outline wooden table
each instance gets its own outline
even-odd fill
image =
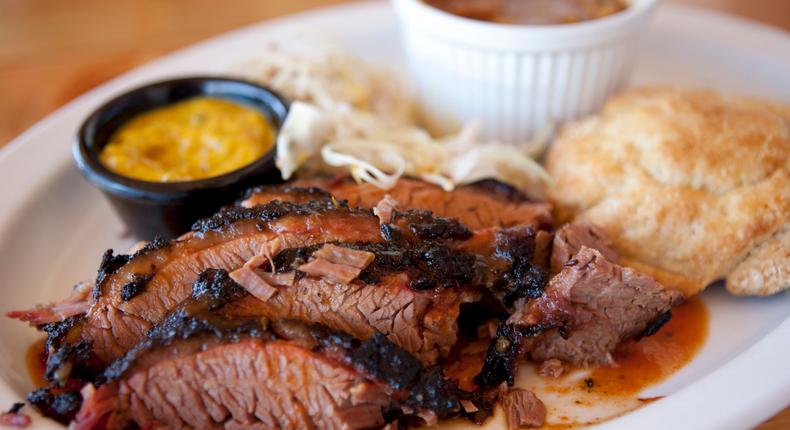
[[[135,66],[176,49],[225,31],[254,22],[322,6],[345,3],[352,0],[172,0],[165,2],[157,0],[0,0],[0,147],[47,114],[83,92]],[[790,30],[790,0],[667,0],[676,3],[692,3],[736,14]],[[761,426],[760,430],[790,429],[790,407]]]

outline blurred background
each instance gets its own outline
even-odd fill
[[[217,34],[255,22],[325,6],[352,2],[352,0],[110,0],[0,0],[0,147],[55,109],[89,89],[138,65],[177,49]],[[790,32],[790,0],[663,0],[667,3],[688,4],[736,15],[776,27],[780,31]],[[790,408],[761,426],[760,430],[790,429]]]
[[[135,66],[187,45],[228,30],[259,21],[319,7],[352,2],[347,0],[112,0],[0,0],[0,147],[47,114],[87,90]],[[790,0],[663,0],[669,3],[692,4],[752,19],[790,31]]]
[[[228,30],[259,21],[319,7],[352,2],[350,0],[107,0],[0,0],[0,146],[5,144],[44,116],[85,91],[135,66],[187,45]],[[668,3],[690,4],[741,16],[790,31],[790,0],[663,0]]]

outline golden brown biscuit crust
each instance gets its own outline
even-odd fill
[[[790,287],[790,259],[787,255],[788,240],[773,239],[779,230],[790,226],[790,107],[756,100],[723,96],[713,92],[652,87],[629,91],[608,102],[602,113],[566,128],[547,155],[546,167],[557,183],[548,196],[557,205],[560,216],[566,220],[578,218],[600,226],[613,240],[618,251],[626,257],[666,274],[667,278],[680,277],[689,280],[678,285],[686,295],[693,295],[712,282],[732,274],[727,287],[733,293],[747,295],[767,295]],[[754,273],[771,267],[770,283]],[[750,254],[759,249],[759,263]]]

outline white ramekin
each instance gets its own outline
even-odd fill
[[[525,142],[551,124],[559,124],[593,112],[622,85],[629,72],[638,38],[647,25],[658,0],[631,0],[628,9],[604,18],[571,24],[553,25],[519,25],[499,24],[468,19],[447,13],[427,5],[420,0],[393,0],[400,22],[404,50],[419,92],[421,102],[433,125],[480,120],[482,137],[507,142]]]

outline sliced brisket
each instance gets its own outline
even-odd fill
[[[193,231],[174,241],[157,240],[129,255],[105,254],[91,295],[85,286],[64,302],[10,314],[48,332],[48,389],[36,392],[34,405],[63,421],[73,418],[81,397],[76,388],[84,386],[74,428],[377,428],[396,421],[402,425],[435,423],[437,419],[465,415],[478,422],[488,416],[500,394],[511,428],[542,426],[546,409],[531,392],[520,390],[501,391],[502,383],[513,384],[517,361],[528,356],[559,372],[563,365],[612,365],[611,353],[622,341],[656,333],[681,296],[634,269],[621,267],[605,236],[593,226],[572,223],[550,234],[550,207],[491,180],[447,192],[426,183],[405,179],[388,192],[346,180],[319,180],[254,190],[244,202],[194,224]],[[472,302],[488,319],[500,320],[480,374],[474,380],[479,392],[461,392],[436,364],[456,345],[457,322],[463,305]]]
[[[502,397],[502,406],[505,411],[509,430],[513,430],[542,427],[545,421],[546,415],[546,408],[542,401],[532,392],[528,390],[518,389],[509,389]]]
[[[384,390],[374,383],[364,379],[353,369],[290,342],[249,339],[234,343],[217,345],[164,360],[133,373],[118,382],[92,389],[83,390],[86,397],[74,425],[74,429],[93,429],[106,420],[107,430],[127,428],[132,421],[140,428],[252,428],[271,429],[336,428],[366,429],[385,425],[381,407],[389,404]]]
[[[381,332],[394,342],[419,358],[425,363],[435,363],[440,356],[446,356],[456,339],[456,321],[462,303],[473,301],[480,296],[474,291],[447,289],[416,291],[408,287],[408,277],[404,274],[384,276],[372,286],[359,281],[347,283],[337,283],[314,277],[298,277],[289,286],[277,287],[277,293],[264,300],[259,297],[253,300],[245,300],[235,305],[234,313],[240,316],[265,316],[273,319],[289,318],[320,323],[337,330],[342,330],[359,338],[367,339],[376,332]]]
[[[533,264],[537,237],[531,227],[493,228],[474,233],[455,219],[437,217],[427,211],[393,209],[387,216],[389,222],[384,224],[370,209],[355,208],[317,188],[284,187],[267,189],[272,200],[252,208],[228,207],[213,217],[197,222],[192,232],[173,242],[155,241],[132,255],[105,254],[86,317],[69,321],[51,330],[52,357],[65,357],[50,364],[61,380],[70,376],[65,365],[79,357],[58,352],[83,351],[75,346],[90,345],[90,354],[106,365],[143,339],[146,333],[191,292],[190,286],[204,269],[212,267],[229,271],[254,296],[235,306],[241,317],[291,318],[320,323],[365,339],[378,331],[427,363],[433,363],[455,343],[456,321],[462,303],[478,300],[484,288],[493,291],[509,304],[517,298],[538,295],[545,282],[545,270]]]
[[[370,211],[352,209],[339,202],[316,201],[300,205],[276,202],[252,209],[231,208],[197,224],[194,231],[178,240],[156,248],[144,249],[130,256],[106,256],[94,292],[94,300],[84,320],[73,329],[82,341],[92,342],[94,353],[105,363],[117,357],[144,337],[145,333],[169,311],[190,294],[192,283],[202,271],[208,268],[235,270],[260,253],[262,249],[306,246],[326,242],[360,241],[373,242],[381,240],[378,222]],[[135,282],[138,290],[132,297],[124,294],[130,282]],[[145,283],[139,285],[141,277]]]
[[[511,302],[519,297],[540,294],[546,279],[546,270],[533,265],[535,234],[531,228],[489,229],[473,234],[458,225],[421,213],[398,213],[393,214],[393,230],[402,234],[385,242],[369,243],[341,243],[282,250],[254,258],[230,275],[260,301],[249,303],[244,315],[264,315],[274,319],[289,318],[321,323],[338,330],[342,330],[361,338],[367,338],[375,331],[381,332],[394,342],[427,363],[434,363],[438,358],[446,355],[456,340],[457,320],[461,304],[479,300],[486,290],[505,296]],[[415,237],[427,235],[433,239],[427,241]]]
[[[602,230],[592,224],[582,223],[573,223],[571,224],[566,224],[557,231],[554,237],[551,255],[551,270],[552,274],[559,273],[562,269],[583,246],[597,250],[609,261],[613,263],[617,263],[619,259],[618,255],[614,250],[611,242]]]
[[[126,428],[133,423],[141,428],[329,428],[375,428],[385,425],[385,415],[397,416],[406,421],[432,422],[436,419],[460,414],[459,392],[455,383],[444,379],[438,367],[424,368],[416,358],[378,333],[364,341],[322,326],[290,321],[270,322],[264,319],[244,319],[235,315],[232,306],[247,294],[226,281],[222,272],[210,272],[200,276],[207,279],[223,278],[222,284],[201,291],[196,283],[195,293],[148,333],[147,337],[110,365],[96,381],[97,386],[89,385],[83,389],[83,404],[75,420],[74,428]]]
[[[547,329],[540,335],[524,338],[530,355],[535,360],[557,359],[576,365],[613,365],[611,353],[620,342],[640,336],[648,329],[655,331],[653,322],[658,318],[665,322],[672,306],[682,299],[680,293],[665,288],[650,277],[633,269],[620,266],[606,259],[602,252],[583,246],[550,282],[543,296],[526,304],[509,318],[508,323],[521,328],[543,324]]]
[[[382,190],[372,185],[365,183],[358,184],[349,179],[338,180],[318,179],[297,182],[304,188],[317,187],[325,190],[338,198],[347,200],[351,206],[373,208],[389,194],[402,208],[428,210],[439,216],[455,218],[473,230],[489,227],[510,227],[518,225],[529,225],[536,228],[551,225],[551,207],[548,203],[532,201],[522,193],[505,184],[491,180],[458,188],[450,192],[445,191],[435,185],[413,179],[401,179],[391,190]],[[249,207],[268,202],[276,198],[281,198],[282,192],[275,188],[265,187],[253,191],[242,204]]]
[[[33,308],[25,310],[8,312],[6,316],[28,322],[32,325],[39,326],[39,325],[62,322],[72,317],[82,315],[87,311],[90,305],[90,299],[92,284],[87,282],[76,284],[73,289],[72,294],[62,301],[45,305],[38,305]]]

